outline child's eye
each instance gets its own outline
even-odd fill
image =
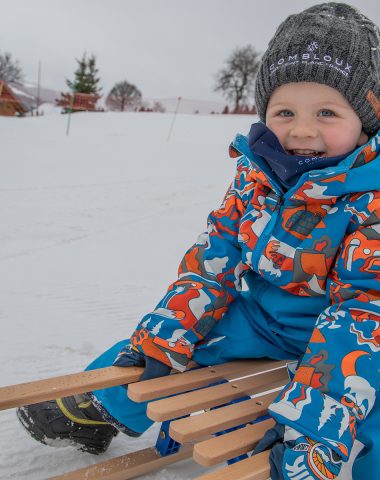
[[[284,117],[289,117],[293,116],[293,113],[289,110],[281,110],[279,113],[278,111],[278,115]]]
[[[334,112],[330,110],[326,109],[324,109],[319,112],[319,114],[320,116],[325,117],[330,117],[335,116]]]

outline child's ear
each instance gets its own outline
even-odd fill
[[[368,142],[369,139],[367,134],[362,131],[358,140],[358,145],[356,146],[361,146]]]

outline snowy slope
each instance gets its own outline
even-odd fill
[[[220,113],[224,110],[225,104],[221,102],[199,100],[193,99],[181,98],[178,107],[178,112],[192,114],[197,113],[201,114]],[[161,103],[167,112],[174,112],[177,107],[178,98],[163,98],[147,99],[143,98],[149,105],[153,105],[155,101]]]
[[[233,175],[235,162],[227,156],[227,146],[236,132],[247,132],[253,118],[248,116],[200,116],[178,115],[170,142],[166,139],[173,116],[169,114],[87,113],[73,115],[70,136],[65,136],[67,116],[59,115],[21,119],[0,117],[2,145],[0,185],[0,260],[1,264],[0,289],[0,386],[81,370],[104,349],[122,338],[128,337],[143,314],[152,308],[175,278],[178,264],[185,250],[205,228],[207,213],[219,204]],[[47,448],[30,439],[17,423],[14,410],[0,412],[0,479],[39,480],[96,462],[100,459],[68,448]],[[119,434],[102,460],[154,444],[157,431],[155,426],[136,441]],[[151,479],[191,479],[202,469],[185,462],[145,478]]]

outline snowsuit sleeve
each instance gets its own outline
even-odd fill
[[[319,441],[333,449],[346,461],[349,457],[358,426],[366,419],[374,404],[379,391],[380,347],[380,193],[369,193],[350,199],[346,206],[354,211],[348,233],[343,242],[328,280],[328,292],[331,305],[324,310],[318,319],[305,354],[292,382],[287,385],[270,407],[270,412],[279,422],[292,427],[314,440]]]
[[[177,280],[170,285],[164,298],[159,302],[154,311],[144,316],[131,337],[131,344],[141,352],[181,371],[185,369],[194,349],[194,345],[204,338],[212,328],[222,317],[235,297],[241,289],[241,279],[247,268],[242,264],[241,251],[238,241],[238,233],[240,220],[245,210],[253,184],[249,174],[248,161],[245,157],[239,157],[236,176],[231,184],[219,209],[212,211],[208,217],[207,230],[199,236],[196,242],[186,253],[179,267]]]

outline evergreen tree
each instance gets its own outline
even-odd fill
[[[74,81],[67,79],[66,82],[71,91],[78,93],[96,94],[100,93],[101,89],[98,85],[100,78],[96,75],[98,75],[98,70],[96,67],[96,57],[92,54],[88,59],[85,53],[81,59],[76,59],[78,66],[77,70],[74,73]]]
[[[63,113],[65,113],[82,110],[86,110],[91,111],[96,110],[96,104],[99,98],[101,89],[98,84],[100,80],[96,66],[96,57],[92,54],[88,59],[85,52],[81,59],[76,59],[78,66],[74,74],[74,80],[72,81],[66,78],[66,83],[70,90],[68,93],[61,92],[61,98],[55,101],[58,105],[63,107]],[[90,95],[93,97],[80,100],[78,99],[79,95],[77,94],[85,94]]]

